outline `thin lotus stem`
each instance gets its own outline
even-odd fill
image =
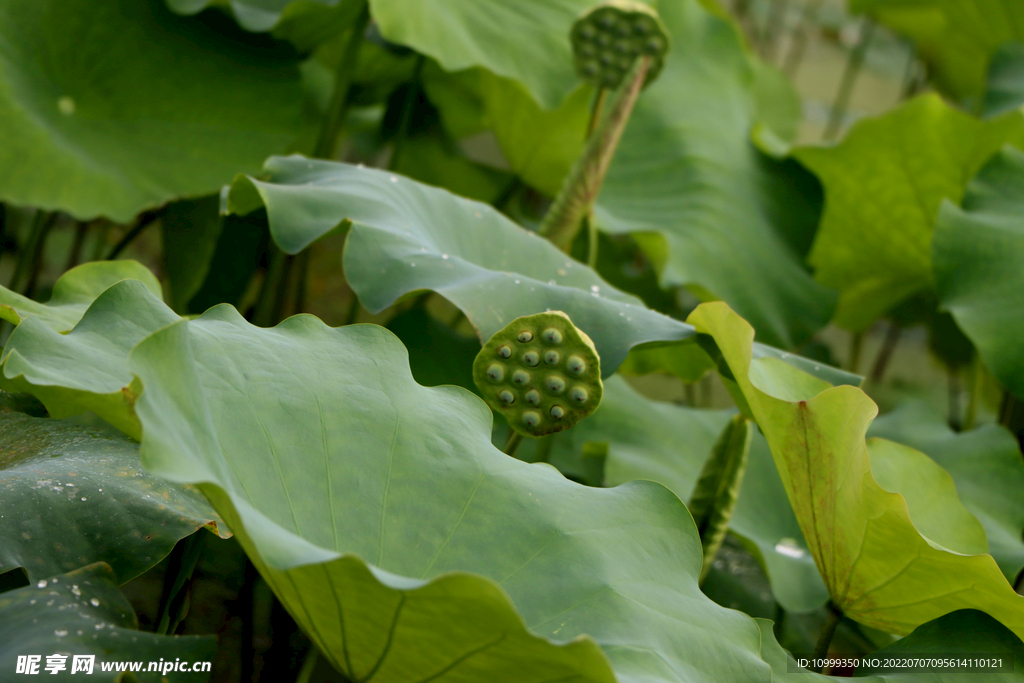
[[[295,683],[310,683],[319,661],[319,651],[316,644],[312,644],[306,656]]]
[[[850,356],[849,361],[849,371],[855,374],[857,373],[862,351],[864,335],[864,331],[851,332]]]
[[[206,540],[206,532],[201,529],[190,536],[178,542],[172,552],[165,577],[161,600],[160,614],[155,632],[162,635],[173,634],[181,620],[186,598],[194,571]]]
[[[1021,592],[1021,588],[1024,587],[1024,569],[1022,569],[1017,576],[1015,581],[1013,585],[1014,591],[1020,594]]]
[[[784,27],[785,17],[788,10],[788,0],[772,0],[769,14],[766,25],[761,37],[760,46],[762,57],[766,62],[773,62],[775,55],[775,50],[779,43],[780,37]]]
[[[592,269],[596,269],[598,257],[599,243],[599,232],[592,211],[585,219],[587,228],[588,242],[588,248],[587,265]]]
[[[18,268],[15,272],[15,277],[12,281],[12,291],[20,291],[29,298],[33,296],[40,273],[44,263],[45,244],[48,236],[60,216],[56,213],[50,213],[40,210],[37,214],[32,227],[32,232],[24,253],[19,254]],[[23,287],[21,281],[25,277],[27,272],[27,280]]]
[[[509,456],[513,456],[524,438],[522,434],[512,431],[506,445],[502,451]]]
[[[588,123],[586,134],[586,139],[589,139],[597,127],[603,113],[604,106],[607,99],[608,89],[604,87],[599,87],[595,95],[591,105],[590,117]]]
[[[20,291],[21,282],[24,278],[29,267],[38,242],[45,225],[50,220],[50,215],[41,209],[37,209],[30,227],[29,237],[23,248],[19,244],[16,267],[8,284],[8,289],[15,292]]]
[[[961,431],[963,422],[960,411],[960,396],[961,390],[960,373],[958,368],[947,367],[948,393],[948,415],[947,422],[954,431]]]
[[[114,260],[147,228],[153,224],[162,215],[162,210],[159,209],[141,214],[135,224],[110,251],[105,258],[105,260]]]
[[[891,323],[888,330],[869,377],[871,383],[876,385],[881,382],[888,364],[901,336],[901,328]]]
[[[963,431],[971,431],[976,425],[978,404],[980,399],[980,395],[983,389],[984,367],[981,361],[979,353],[975,352],[970,368],[969,396],[967,408],[963,424]]]
[[[319,158],[333,159],[337,152],[338,139],[345,122],[350,104],[350,92],[352,79],[365,31],[370,19],[368,3],[364,0],[353,29],[353,34],[349,39],[341,62],[336,72],[334,90],[322,123],[314,154]]]
[[[412,119],[412,113],[421,87],[420,80],[422,70],[425,63],[425,58],[422,54],[417,57],[412,78],[409,83],[405,96],[401,118],[395,140],[392,154],[389,164],[391,170],[397,169],[401,154],[408,137]]]
[[[307,248],[296,257],[297,266],[295,270],[294,295],[292,305],[292,313],[295,314],[305,312],[307,302],[309,273],[311,257],[311,248]]]
[[[644,84],[651,57],[643,56],[635,61],[631,70],[613,96],[610,110],[587,141],[584,151],[571,170],[553,203],[542,221],[539,232],[562,250],[568,252],[585,216],[589,214],[598,195],[614,154]]]
[[[1011,421],[1012,423],[1016,405],[1016,397],[1008,391],[1004,390],[999,409],[999,424],[1012,429]]]
[[[359,314],[360,304],[358,297],[355,291],[351,291],[351,296],[342,325],[350,325],[356,322]]]
[[[536,451],[536,456],[533,462],[542,462],[546,463],[550,462],[550,457],[553,446],[553,437],[550,435],[539,440],[538,447]]]
[[[83,246],[90,227],[91,223],[86,221],[77,221],[75,229],[75,235],[64,270],[65,271],[69,270],[74,267],[79,263]]]
[[[849,56],[842,77],[839,90],[833,104],[823,136],[824,140],[833,140],[841,130],[843,121],[847,111],[854,86],[861,70],[875,27],[875,22],[869,17],[865,17],[861,24],[862,28],[859,42]]]
[[[782,71],[788,78],[793,79],[799,66],[802,62],[807,47],[809,27],[815,22],[824,0],[810,0],[805,4],[800,23],[794,34],[790,49],[783,62]]]
[[[253,324],[263,327],[271,327],[279,321],[281,311],[292,258],[286,254],[276,245],[272,244],[271,249],[270,261],[253,317]]]
[[[819,660],[823,658],[827,655],[831,642],[842,616],[842,612],[838,606],[830,600],[828,604],[829,612],[826,622],[822,629],[814,651],[814,659]],[[818,668],[817,672],[827,674],[828,670]]]

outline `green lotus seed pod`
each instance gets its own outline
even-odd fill
[[[496,334],[484,345],[473,366],[474,380],[488,405],[504,416],[511,427],[520,434],[537,437],[567,429],[598,409],[603,391],[600,376],[600,360],[590,339],[561,312],[546,312],[516,319]]]
[[[500,382],[504,379],[505,373],[505,369],[501,364],[493,363],[487,369],[487,377],[493,382]]]
[[[577,73],[584,80],[598,87],[617,88],[636,59],[641,53],[652,58],[645,80],[645,85],[654,80],[662,69],[670,44],[669,35],[654,9],[636,0],[606,0],[577,18],[570,33]]]

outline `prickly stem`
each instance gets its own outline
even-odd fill
[[[580,228],[584,217],[588,215],[599,193],[614,154],[645,81],[651,58],[644,55],[637,58],[623,83],[614,93],[609,110],[588,140],[583,153],[573,167],[549,210],[543,220],[539,232],[564,251],[568,250]]]

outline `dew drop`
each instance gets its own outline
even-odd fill
[[[68,631],[66,630],[61,630],[59,629],[54,631],[54,635],[57,637],[64,637],[68,635]]]
[[[87,501],[87,498],[86,497],[82,497],[81,500],[83,502]]]
[[[567,275],[567,271],[564,269],[560,268],[556,270],[556,272],[559,276],[563,276],[563,277]]]
[[[555,285],[557,284],[555,280],[549,280],[548,283],[550,285]]]
[[[600,287],[597,285],[592,285],[590,288],[592,292],[596,292],[595,293],[600,291]]]
[[[91,604],[95,607],[99,607],[100,605],[100,601],[96,598],[91,598],[90,600],[90,604]]]
[[[796,559],[802,558],[806,554],[804,550],[798,546],[796,540],[792,538],[782,538],[774,547],[777,553]]]
[[[514,280],[515,284],[521,284],[521,280],[517,279]]]
[[[76,104],[74,99],[68,96],[61,96],[56,103],[59,111],[66,116],[70,116],[74,114],[76,110]]]
[[[48,585],[46,580],[40,580],[37,584],[38,589],[39,588],[44,588]]]
[[[81,591],[77,585],[73,585],[71,589],[72,594],[73,594],[78,597],[82,596],[81,595]]]
[[[398,181],[398,177],[393,175],[389,178],[392,183],[397,183]]]
[[[443,260],[447,260],[449,259],[449,255],[445,253],[446,254],[442,254],[442,258]]]
[[[819,371],[821,368],[821,366],[819,365],[815,365],[814,368],[815,371]]]

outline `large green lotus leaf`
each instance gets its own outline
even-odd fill
[[[911,634],[891,645],[871,653],[870,658],[882,661],[921,657],[949,658],[958,655],[968,658],[981,658],[1002,657],[1005,663],[1015,667],[1014,671],[986,672],[980,678],[978,671],[966,672],[954,668],[932,672],[922,672],[911,667],[891,669],[881,674],[869,669],[858,669],[855,678],[866,683],[885,683],[891,681],[903,683],[976,683],[981,680],[997,683],[1020,683],[1024,678],[1019,664],[1024,656],[1024,644],[1016,635],[990,616],[978,610],[959,610],[942,616],[915,629]],[[849,681],[846,677],[825,676],[808,671],[799,671],[794,658],[779,645],[774,635],[772,622],[764,619],[756,619],[762,634],[762,656],[772,667],[774,680],[784,683],[819,683]],[[799,653],[807,658],[812,653]]]
[[[967,432],[958,433],[950,429],[944,418],[923,402],[908,402],[873,422],[868,434],[905,444],[925,453],[952,475],[960,499],[985,528],[990,552],[1007,578],[1012,582],[1024,567],[1024,502],[1021,497],[1024,486],[1024,466],[1017,441],[1009,431],[999,425],[986,425]]]
[[[164,481],[145,472],[138,459],[138,444],[113,431],[81,426],[54,419],[35,418],[15,413],[0,413],[0,509],[4,510],[0,533],[0,573],[22,566],[32,582],[98,561],[109,563],[119,583],[126,582],[158,563],[173,547],[177,541],[207,524],[217,529],[220,520],[197,489]]]
[[[908,497],[885,491],[873,477],[865,433],[878,408],[861,390],[850,386],[832,387],[775,359],[752,359],[753,329],[722,302],[702,305],[688,318],[700,332],[712,336],[729,368],[733,382],[766,436],[794,512],[833,601],[853,620],[893,633],[906,634],[919,625],[956,609],[980,609],[992,615],[1020,636],[1024,634],[1024,597],[1016,594],[990,554],[961,554],[939,544],[952,542],[945,537],[932,541],[924,537],[913,522],[926,516],[928,499],[920,492]],[[946,505],[960,505],[956,498],[937,490],[930,494]]]
[[[635,233],[658,267],[662,286],[689,285],[705,299],[723,300],[753,322],[760,341],[789,349],[804,343],[831,318],[836,294],[814,281],[786,232],[813,232],[818,220],[818,206],[811,199],[816,194],[802,186],[815,182],[800,165],[774,163],[755,148],[749,137],[759,115],[755,84],[757,72],[736,28],[694,0],[659,4],[659,11],[674,40],[662,75],[641,95],[597,201],[595,213],[601,230],[612,233]]]
[[[928,63],[930,80],[942,91],[965,104],[973,111],[977,108],[986,86],[986,74],[993,56],[1007,41],[1024,41],[1024,6],[1014,0],[850,0],[851,11],[868,13],[884,24],[914,40],[917,53]]]
[[[971,183],[964,198],[962,209],[946,202],[940,210],[932,247],[934,274],[941,306],[952,314],[958,325],[975,345],[985,364],[1007,389],[1019,396],[1024,396],[1024,285],[1024,192],[1021,185],[1024,180],[1024,153],[1008,146],[994,156]]]
[[[585,443],[606,442],[605,483],[610,486],[637,479],[656,481],[667,487],[683,500],[689,500],[702,468],[718,435],[728,422],[731,411],[707,411],[651,401],[639,396],[623,381],[614,376],[605,382],[605,395],[601,407],[594,416],[564,435],[553,450],[553,456],[558,453],[563,441],[572,438],[574,452],[584,452]],[[805,612],[819,608],[829,597],[790,506],[764,437],[755,431],[737,504],[729,529],[755,546],[771,582],[776,598],[788,611]]]
[[[98,1],[11,0],[0,7],[0,157],[0,199],[69,213],[82,220],[102,215],[125,223],[140,211],[175,198],[210,194],[240,170],[256,170],[267,155],[285,149],[297,134],[302,94],[296,59],[289,51],[247,43],[199,20],[174,16],[160,0]]]
[[[7,390],[33,393],[45,406],[52,417],[66,417],[91,410],[111,424],[136,439],[141,438],[140,425],[132,407],[137,393],[125,362],[131,348],[149,334],[181,319],[138,280],[124,280],[113,285],[97,297],[73,330],[64,334],[54,331],[38,317],[31,317],[21,323],[11,335],[4,350],[1,383]]]
[[[268,159],[262,180],[240,175],[227,193],[226,210],[243,215],[265,206],[274,239],[285,252],[296,253],[340,225],[350,226],[343,258],[346,277],[367,310],[379,312],[409,292],[429,289],[440,293],[464,312],[484,341],[517,317],[547,310],[562,310],[593,340],[602,360],[602,372],[609,376],[621,363],[631,347],[650,342],[679,342],[676,352],[693,356],[696,363],[704,355],[693,342],[692,327],[646,308],[639,299],[617,290],[590,269],[566,256],[549,242],[520,227],[492,207],[384,171],[340,163],[314,160],[295,155]],[[837,382],[858,382],[852,375],[758,345],[757,354],[780,357]]]
[[[933,286],[931,242],[940,205],[945,198],[958,203],[968,182],[989,157],[1005,143],[1024,144],[1024,118],[1015,112],[983,123],[946,105],[936,94],[923,95],[882,116],[857,123],[839,145],[828,147],[805,147],[794,149],[794,156],[817,173],[825,187],[825,207],[820,227],[809,258],[820,282],[841,291],[835,322],[850,329],[860,330],[909,296]]]
[[[23,676],[15,674],[18,656],[40,655],[37,673],[45,680],[73,683],[80,680],[108,683],[168,683],[205,682],[210,675],[201,671],[183,673],[146,671],[150,662],[187,662],[190,666],[198,662],[212,662],[217,650],[217,638],[213,636],[165,636],[139,631],[135,611],[117,587],[115,573],[105,563],[96,563],[69,573],[41,580],[35,584],[0,594],[0,659],[6,680],[20,680]],[[142,662],[142,669],[135,673],[103,671],[103,663]],[[65,669],[59,673],[46,671],[47,657],[55,654],[65,655]],[[75,655],[95,657],[91,673],[86,668],[72,673]]]
[[[159,282],[148,269],[137,262],[125,260],[92,262],[80,265],[64,273],[55,283],[51,297],[46,303],[40,303],[0,286],[0,318],[18,326],[24,318],[35,317],[42,323],[59,332],[66,332],[75,326],[92,303],[101,293],[114,284],[125,279],[139,280],[158,297],[162,296]]]
[[[691,519],[678,498],[659,485],[642,481],[607,490],[570,483],[548,465],[530,465],[504,455],[490,444],[491,414],[483,402],[459,387],[424,388],[413,381],[402,344],[385,329],[361,324],[331,330],[311,316],[296,316],[269,330],[250,326],[230,307],[219,305],[195,321],[182,321],[150,335],[133,350],[128,363],[145,388],[135,406],[145,428],[141,455],[147,468],[171,480],[194,483],[209,497],[291,613],[340,671],[357,680],[404,681],[437,675],[445,681],[613,681],[613,668],[621,681],[769,681],[768,667],[758,658],[758,629],[744,615],[715,606],[697,588],[701,549]],[[282,357],[289,359],[287,373],[279,372]]]

